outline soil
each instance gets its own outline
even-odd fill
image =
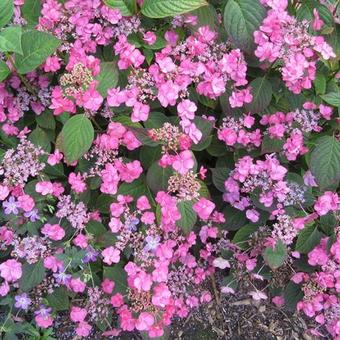
[[[213,302],[208,308],[202,309],[190,315],[188,319],[183,322],[175,323],[172,330],[172,340],[245,340],[313,340],[318,338],[310,336],[306,330],[311,327],[300,315],[293,314],[285,312],[268,303],[263,303],[256,304],[246,296],[237,294],[223,297],[219,304]]]
[[[311,319],[305,318],[302,314],[292,313],[276,307],[271,303],[264,301],[258,303],[250,299],[248,295],[239,291],[234,295],[221,295],[221,296],[191,313],[186,319],[175,319],[172,324],[170,329],[169,340],[283,340],[317,340],[320,338],[311,336],[307,329],[315,327]],[[80,340],[75,333],[75,325],[69,318],[69,314],[65,312],[59,314],[54,323],[54,331],[52,336],[58,340]],[[93,328],[91,334],[85,340],[100,340],[104,339],[125,340],[146,340],[138,333],[124,332],[118,337],[103,338],[99,329]],[[322,339],[329,340],[331,339],[324,330],[318,330],[325,335]],[[0,325],[6,315],[0,312]]]
[[[319,338],[310,335],[307,330],[314,326],[311,321],[304,318],[299,314],[292,314],[265,302],[256,303],[247,296],[239,294],[223,296],[219,302],[214,301],[200,309],[190,314],[187,319],[175,319],[171,327],[169,340],[281,340],[315,340]],[[70,322],[66,314],[57,320],[54,335],[57,340],[76,340],[73,323]],[[122,340],[141,340],[143,339],[139,334],[127,333],[116,337],[112,337],[109,339]],[[94,330],[86,340],[108,339],[101,336],[99,330]]]

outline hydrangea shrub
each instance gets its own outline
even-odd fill
[[[95,330],[106,336],[117,336],[123,332],[139,332],[145,338],[167,338],[173,318],[186,318],[191,311],[212,302],[220,294],[237,294],[239,288],[255,300],[267,300],[281,308],[299,312],[315,321],[315,327],[309,331],[318,336],[327,332],[335,339],[340,338],[340,260],[339,195],[340,167],[339,8],[336,1],[245,0],[0,0],[0,260],[1,338],[16,339],[20,336],[38,338],[52,336],[54,324],[60,315],[68,315],[78,337],[91,336]]]

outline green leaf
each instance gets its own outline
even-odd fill
[[[324,136],[319,138],[316,142],[316,146],[311,153],[310,166],[311,171],[320,187],[321,190],[331,189],[335,189],[338,187],[340,179],[340,143],[335,137],[329,136]]]
[[[290,311],[295,312],[297,303],[302,300],[303,296],[303,292],[301,290],[300,286],[292,282],[289,282],[284,291],[284,293],[285,307]]]
[[[137,198],[143,195],[147,195],[148,193],[147,187],[146,187],[145,183],[145,179],[144,175],[142,175],[137,179],[132,182],[133,183],[128,183],[124,182],[119,186],[117,194],[126,195],[130,195],[135,198]]]
[[[322,99],[327,103],[331,105],[336,107],[340,107],[340,93],[338,92],[332,92],[321,96]]]
[[[296,18],[301,21],[306,20],[310,22],[314,19],[314,15],[313,12],[316,8],[319,13],[320,17],[324,22],[324,23],[328,25],[332,25],[333,21],[333,17],[331,13],[326,6],[322,5],[319,1],[315,0],[304,0],[300,5],[297,10],[296,14]]]
[[[258,226],[252,225],[246,225],[237,231],[232,241],[234,243],[238,245],[241,249],[245,249],[248,248],[248,245],[246,241],[249,240],[250,235],[256,231],[257,229],[258,231]]]
[[[51,150],[50,140],[49,139],[45,131],[39,127],[38,127],[30,133],[29,138],[30,141],[37,146],[41,146],[40,147],[47,152],[50,152]]]
[[[98,76],[97,77],[97,81],[98,79],[99,83],[97,87],[98,92],[105,98],[107,97],[107,90],[116,87],[118,83],[119,73],[115,62],[102,62],[100,65],[100,72]]]
[[[0,60],[0,82],[4,80],[8,77],[9,74],[10,76],[10,70],[7,65],[4,61]]]
[[[229,205],[227,205],[223,212],[226,221],[223,225],[223,228],[229,230],[238,230],[249,222],[246,218],[245,213]]]
[[[213,168],[211,169],[212,173],[212,179],[213,183],[218,190],[222,192],[226,192],[224,184],[228,177],[230,172],[230,169],[223,167],[216,167],[218,168]]]
[[[155,193],[159,191],[163,190],[167,191],[168,185],[168,181],[173,172],[172,168],[170,167],[163,168],[158,165],[158,162],[154,162],[150,167],[148,170],[147,174],[146,179],[147,184],[151,190]]]
[[[54,53],[59,46],[61,42],[51,34],[35,30],[30,30],[22,33],[22,45],[23,55],[17,55],[16,58],[15,63],[18,73],[24,74],[32,71],[44,62],[47,58],[49,56]]]
[[[14,13],[14,7],[13,0],[1,0],[0,3],[0,28],[4,27],[11,19]]]
[[[35,116],[35,118],[37,122],[38,125],[42,128],[50,130],[55,130],[56,124],[54,116],[51,111],[45,110],[42,114]]]
[[[55,288],[52,294],[48,294],[47,299],[49,303],[49,304],[53,309],[55,311],[61,311],[68,310],[69,306],[69,300],[66,289],[62,287],[57,287],[59,288]]]
[[[228,152],[226,145],[219,140],[218,140],[216,136],[213,136],[210,144],[207,149],[207,151],[210,155],[214,157],[218,157],[225,156]]]
[[[147,169],[155,162],[161,158],[161,148],[160,146],[156,147],[142,146],[140,150],[139,158],[143,166],[143,168]]]
[[[209,6],[201,7],[191,12],[190,15],[193,15],[197,17],[197,25],[191,27],[192,31],[194,31],[203,26],[209,26],[211,30],[216,31],[217,14],[216,10],[213,5],[207,5]],[[203,97],[206,98],[208,97]]]
[[[270,138],[267,134],[263,138],[261,146],[261,154],[271,153],[275,152],[279,153],[282,149],[284,144],[284,141],[281,139]]]
[[[14,52],[19,54],[23,54],[22,47],[21,39],[22,37],[22,31],[21,27],[17,26],[11,26],[13,27],[8,27],[0,31],[0,51],[5,52]]]
[[[82,157],[90,148],[92,144],[94,137],[94,130],[91,122],[84,114],[80,114],[72,117],[67,121],[63,128],[61,132],[62,136],[62,149],[68,162],[71,163],[76,160]]]
[[[318,73],[315,80],[314,81],[315,90],[318,95],[322,95],[325,93],[326,89],[327,82],[326,77],[324,74],[320,73]]]
[[[104,0],[105,4],[109,7],[119,9],[122,15],[125,16],[129,16],[133,15],[136,11],[137,9],[136,4],[136,0]]]
[[[90,220],[86,225],[86,230],[87,232],[96,236],[99,236],[107,232],[107,230],[103,224],[99,222],[94,220]]]
[[[144,122],[144,126],[149,129],[157,128],[161,128],[164,124],[164,123],[168,122],[168,117],[166,117],[164,113],[160,112],[151,112],[149,115],[148,120]]]
[[[70,266],[71,268],[75,268],[84,263],[82,261],[86,253],[86,251],[81,249],[81,250],[75,247],[69,247],[65,249],[64,253],[61,254],[57,254],[56,257],[64,262],[64,266]]]
[[[170,16],[173,16],[186,13],[207,5],[207,2],[204,0],[170,0],[172,1],[166,0],[144,0],[142,8],[142,14],[148,17],[153,18],[162,18]]]
[[[323,232],[325,232],[327,236],[330,236],[335,233],[335,229],[337,225],[337,220],[334,213],[333,212],[329,212],[329,213],[325,215],[320,217],[320,226]]]
[[[42,260],[41,260],[36,263],[32,264],[25,263],[22,267],[22,276],[19,282],[19,286],[21,290],[25,291],[29,291],[33,288],[35,287],[43,281],[45,277],[45,268],[44,268]]]
[[[266,15],[266,9],[260,4],[259,0],[229,0],[224,11],[224,25],[228,34],[236,46],[249,53],[252,53],[255,48],[255,45],[253,35],[254,31],[258,29]]]
[[[198,116],[196,116],[194,120],[194,122],[197,128],[201,131],[202,135],[202,137],[199,143],[197,144],[193,144],[191,149],[195,151],[201,151],[207,147],[208,147],[210,143],[206,146],[206,142],[210,135],[213,128],[213,124],[209,121],[208,120]]]
[[[40,17],[41,7],[41,0],[25,0],[24,4],[21,7],[21,13],[23,17],[27,21],[29,25],[33,26],[38,23],[39,15]]]
[[[101,212],[101,213],[108,214],[109,212],[109,205],[115,201],[114,197],[109,195],[103,194],[101,194],[94,203],[95,203],[95,206],[93,206]]]
[[[272,94],[273,93],[271,83],[264,77],[259,77],[261,78],[257,78],[251,82],[249,86],[252,88],[252,92],[253,98],[252,102],[248,104],[246,104],[246,109],[251,112],[254,113],[259,113],[266,109],[270,103],[271,102]]]
[[[201,181],[202,180],[198,180],[199,183],[201,187],[200,188],[199,193],[200,197],[204,197],[208,199],[210,199],[211,198],[209,190],[205,182]]]
[[[300,232],[298,236],[295,248],[295,250],[300,252],[301,253],[306,254],[314,248],[320,241],[322,237],[322,233],[320,233],[315,225],[311,224],[304,227]]]
[[[187,234],[191,231],[195,224],[197,220],[197,215],[195,211],[194,211],[192,207],[194,203],[195,202],[189,201],[180,201],[177,205],[178,210],[179,210],[181,215],[181,219],[176,222],[176,225],[181,228],[184,233]]]
[[[141,128],[142,128],[142,125],[140,123],[136,122],[131,122],[131,120],[129,116],[123,114],[119,114],[119,115],[113,117],[112,120],[112,121],[121,123],[123,125],[128,127]]]
[[[281,240],[278,240],[274,249],[270,247],[268,247],[264,250],[263,255],[265,262],[269,265],[271,269],[276,269],[280,267],[284,262],[286,258],[287,252],[286,246],[285,246]]]
[[[127,293],[127,287],[128,289],[127,282],[127,275],[125,271],[121,265],[120,264],[116,264],[111,267],[104,266],[103,269],[104,269],[103,276],[105,278],[107,278],[114,281],[115,282],[115,286],[114,291],[116,294],[118,292],[124,295]]]

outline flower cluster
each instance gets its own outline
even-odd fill
[[[156,5],[154,1],[46,0],[35,2],[24,0],[0,0],[0,295],[1,315],[0,338],[60,337],[59,323],[63,320],[72,328],[72,338],[126,337],[165,338],[174,321],[210,311],[225,304],[220,294],[247,294],[257,303],[272,302],[279,308],[297,310],[309,318],[310,332],[318,336],[327,333],[335,339],[340,337],[339,289],[340,285],[339,186],[340,143],[339,122],[336,111],[339,105],[337,29],[338,13],[329,1],[312,2],[314,9],[300,1],[274,0],[255,0],[250,15],[242,16],[248,34],[240,30],[240,17],[230,18],[232,1],[221,7],[214,2],[199,10],[179,3]]]
[[[128,86],[123,90],[116,88],[110,90],[108,100],[110,106],[117,107],[123,104],[133,108],[131,118],[132,122],[145,121],[149,118],[150,106],[147,101],[158,99],[162,107],[174,106],[179,98],[181,100],[176,107],[181,121],[180,123],[184,131],[191,138],[194,143],[198,143],[202,136],[193,121],[197,107],[189,98],[188,87],[195,83],[197,94],[214,99],[222,95],[225,91],[226,82],[232,82],[235,87],[229,102],[234,107],[242,107],[244,103],[249,103],[252,98],[249,88],[239,90],[237,87],[247,85],[246,74],[247,68],[241,50],[231,50],[226,44],[216,43],[217,34],[206,27],[200,27],[195,35],[189,37],[183,42],[177,45],[178,36],[173,30],[165,37],[168,41],[169,45],[160,52],[156,53],[155,61],[147,70],[139,67],[145,61],[139,50],[132,45],[128,43],[125,36],[121,36],[115,46],[115,51],[120,57],[118,65],[121,69],[125,69],[132,65],[136,69],[130,76]]]
[[[208,278],[212,271],[206,256],[198,260],[191,254],[191,249],[197,242],[195,233],[191,233],[186,236],[181,235],[180,231],[176,224],[180,214],[172,197],[164,192],[159,192],[156,197],[156,201],[161,205],[162,217],[160,225],[156,224],[156,216],[152,211],[150,202],[146,196],[139,197],[135,204],[137,209],[129,209],[133,202],[131,197],[118,195],[118,201],[111,204],[110,208],[111,214],[110,228],[113,233],[118,235],[116,245],[105,248],[102,253],[104,263],[111,265],[120,261],[121,254],[129,248],[133,250],[134,261],[129,261],[124,268],[127,275],[129,305],[125,304],[122,294],[116,293],[111,298],[111,305],[115,307],[120,318],[122,330],[134,330],[147,331],[151,337],[162,336],[164,326],[169,325],[174,316],[186,317],[190,309],[197,307],[200,303],[209,302],[211,298],[210,292],[201,289],[202,282]],[[204,216],[208,218],[213,208]],[[196,209],[201,213],[203,206]]]
[[[254,131],[249,131],[246,129],[251,129],[255,122],[255,118],[250,115],[248,115],[238,119],[231,117],[223,118],[222,126],[218,130],[218,139],[224,142],[228,146],[233,146],[239,144],[243,146],[248,148],[252,147],[258,147],[261,145],[262,137],[259,128]]]
[[[226,201],[239,210],[246,211],[246,215],[249,220],[256,223],[260,217],[260,213],[256,209],[256,203],[261,204],[265,207],[271,209],[271,216],[281,215],[284,211],[284,207],[293,204],[292,200],[300,205],[304,200],[304,192],[298,187],[291,186],[285,178],[287,171],[273,155],[267,155],[264,161],[260,160],[254,161],[250,156],[246,156],[238,160],[233,171],[230,173],[229,177],[225,182],[225,188],[226,192],[223,197]]]
[[[294,93],[299,93],[304,89],[310,89],[316,76],[316,64],[319,59],[320,54],[325,61],[336,56],[332,48],[322,36],[315,36],[308,33],[309,21],[300,22],[294,17],[288,14],[287,9],[288,1],[262,1],[271,8],[258,30],[254,32],[255,43],[258,45],[255,54],[261,61],[276,62],[280,62],[282,66],[282,78],[290,90]],[[313,29],[319,28],[319,25],[314,22]]]
[[[320,132],[323,128],[319,125],[321,118],[328,120],[331,120],[332,108],[326,105],[321,104],[318,106],[310,102],[306,102],[301,110],[298,109],[293,112],[289,112],[286,114],[279,112],[272,115],[264,115],[259,123],[266,126],[269,125],[268,130],[266,131],[271,139],[284,139],[283,150],[284,154],[288,160],[295,161],[299,155],[302,155],[308,152],[308,148],[304,144],[305,135],[307,135],[313,132]]]
[[[324,325],[331,335],[336,338],[340,334],[339,321],[339,302],[340,281],[339,272],[340,258],[339,256],[340,238],[338,233],[335,243],[334,242],[328,251],[327,246],[328,238],[323,238],[317,246],[313,250],[308,253],[308,264],[314,267],[317,267],[316,271],[311,274],[300,272],[295,273],[291,280],[298,284],[302,284],[303,298],[297,305],[297,310],[301,310],[309,317],[315,318],[316,323]],[[318,334],[317,329],[314,333]]]

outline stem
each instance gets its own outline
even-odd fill
[[[3,324],[0,329],[0,334],[2,334],[5,330],[5,328],[4,328],[11,315],[12,309],[12,307],[11,307],[9,312]]]
[[[102,132],[102,129],[93,117],[90,118],[90,119],[100,132],[101,130]]]
[[[219,306],[221,303],[218,291],[216,285],[215,277],[213,273],[211,276],[212,284],[213,289],[216,301]]]
[[[95,286],[93,278],[92,270],[91,269],[90,264],[88,264],[88,267],[90,272],[92,285],[94,289]]]

